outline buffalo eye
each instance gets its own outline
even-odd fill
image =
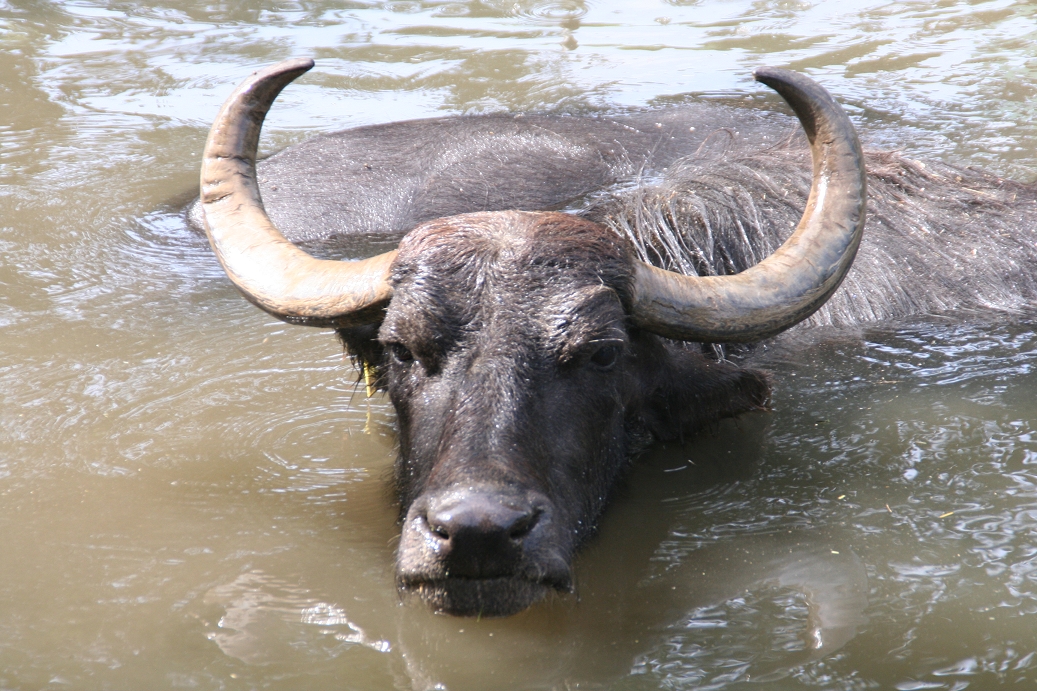
[[[596,348],[589,357],[589,361],[599,369],[606,370],[613,368],[618,361],[622,351],[621,345],[615,343],[605,343]]]
[[[402,364],[408,364],[414,360],[414,356],[411,350],[404,345],[397,342],[393,342],[386,345],[393,360]]]

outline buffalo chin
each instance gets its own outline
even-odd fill
[[[404,591],[418,595],[425,603],[435,611],[457,616],[504,617],[519,613],[545,597],[553,587],[542,583],[518,578],[449,578],[440,580],[413,583],[403,586]]]

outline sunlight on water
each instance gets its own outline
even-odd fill
[[[843,101],[869,143],[1032,180],[1035,168],[1035,5],[1019,1],[884,2],[531,0],[247,3],[125,2],[18,3],[0,1],[0,568],[0,689],[322,688],[911,689],[1020,688],[1037,677],[1033,617],[1037,615],[1037,341],[1033,318],[969,315],[871,327],[862,335],[831,335],[763,355],[776,384],[772,413],[749,416],[684,446],[660,445],[642,458],[577,567],[577,590],[505,621],[451,620],[400,600],[393,583],[393,557],[399,533],[388,480],[395,450],[394,415],[381,395],[370,400],[331,334],[278,323],[244,302],[179,213],[196,189],[200,150],[213,115],[232,88],[254,68],[293,55],[314,55],[319,67],[284,92],[271,114],[262,145],[268,153],[326,130],[409,118],[496,111],[594,112],[669,105],[700,97],[773,107],[779,100],[751,81],[751,68],[768,63],[805,71]]]

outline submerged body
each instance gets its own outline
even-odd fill
[[[1037,196],[1031,188],[970,171],[926,167],[895,155],[871,155],[869,236],[850,270],[862,234],[865,160],[847,119],[819,86],[789,73],[764,73],[795,108],[812,146],[813,168],[778,116],[717,107],[717,115],[690,123],[674,113],[631,116],[627,119],[483,117],[402,123],[325,136],[276,155],[259,167],[260,198],[252,164],[262,116],[280,89],[309,66],[290,64],[261,73],[230,98],[210,136],[202,178],[202,206],[211,241],[229,275],[253,303],[287,321],[336,328],[352,354],[377,371],[398,413],[401,454],[395,473],[403,520],[397,576],[400,585],[443,612],[501,616],[521,610],[551,590],[571,589],[571,556],[593,528],[631,454],[651,439],[677,438],[722,419],[765,406],[770,391],[763,373],[705,356],[711,342],[755,343],[808,318],[818,323],[846,325],[922,312],[982,308],[1017,309],[1034,302],[1037,255],[1029,230]],[[355,264],[313,259],[286,241],[399,235],[417,222],[396,250]],[[525,210],[577,206],[578,215]],[[319,201],[300,200],[299,184],[318,192]],[[765,131],[767,145],[745,137]]]

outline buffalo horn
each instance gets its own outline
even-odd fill
[[[738,274],[726,276],[685,276],[637,262],[632,317],[641,328],[675,339],[708,342],[750,342],[772,336],[810,316],[833,294],[850,267],[861,239],[865,221],[866,183],[862,152],[853,124],[827,91],[808,77],[783,69],[766,67],[755,70],[754,78],[776,90],[794,110],[809,139],[813,163],[813,181],[806,208],[796,230],[780,248],[762,262]]]
[[[207,235],[214,251],[228,276],[250,302],[280,319],[291,323],[330,327],[349,326],[378,320],[392,293],[387,276],[396,251],[359,261],[345,262],[316,259],[292,244],[278,231],[266,213],[257,184],[255,162],[262,123],[275,98],[286,85],[314,66],[311,59],[292,59],[253,73],[225,102],[210,131],[203,154],[200,193]]]

